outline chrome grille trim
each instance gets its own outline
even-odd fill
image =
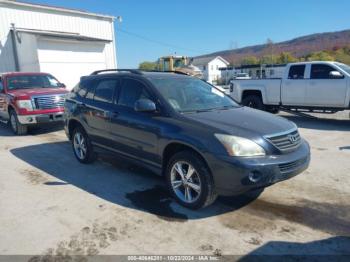
[[[299,133],[297,129],[293,129],[286,132],[265,136],[265,140],[266,139],[274,146],[278,149],[283,152],[295,150],[296,149],[300,146],[301,142],[301,138]],[[290,139],[293,138],[293,141]]]
[[[65,95],[63,94],[58,94],[56,95],[50,95],[40,96],[36,96],[32,98],[32,102],[35,108],[36,109],[43,110],[48,109],[52,109],[64,107],[65,99]]]

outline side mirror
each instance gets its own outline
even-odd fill
[[[134,106],[134,110],[138,112],[155,112],[156,110],[156,106],[154,102],[149,99],[140,99],[136,101]]]
[[[335,79],[340,79],[344,77],[340,72],[336,71],[331,71],[329,74],[330,78]]]
[[[59,82],[58,87],[62,88],[66,88],[66,85],[64,83],[60,83]]]

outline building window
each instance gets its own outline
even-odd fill
[[[219,65],[216,65],[216,69],[219,70]]]
[[[274,74],[274,70],[272,68],[270,71],[270,76],[273,76]]]
[[[204,70],[206,70],[206,66],[204,64],[203,69]]]
[[[211,70],[214,70],[214,66],[212,64],[211,66]]]

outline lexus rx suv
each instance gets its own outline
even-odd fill
[[[204,207],[212,203],[218,195],[234,195],[265,187],[290,178],[302,172],[308,167],[310,159],[310,149],[308,143],[300,136],[296,125],[292,122],[272,114],[240,106],[229,97],[213,86],[199,79],[179,73],[153,72],[146,72],[135,70],[101,70],[81,78],[80,82],[67,97],[65,104],[65,131],[72,144],[72,149],[78,161],[85,164],[93,162],[98,152],[105,151],[117,154],[121,157],[148,168],[160,175],[164,176],[170,192],[179,203],[186,207],[195,209]]]

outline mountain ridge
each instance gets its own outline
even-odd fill
[[[298,37],[288,40],[276,43],[272,45],[264,44],[253,45],[235,49],[218,51],[211,53],[198,56],[195,58],[221,56],[231,63],[237,63],[245,57],[250,56],[262,57],[262,56],[271,54],[271,47],[275,56],[283,52],[288,52],[297,57],[302,57],[312,52],[316,52],[326,50],[332,50],[336,48],[341,48],[350,45],[350,29],[346,30],[311,34]]]

